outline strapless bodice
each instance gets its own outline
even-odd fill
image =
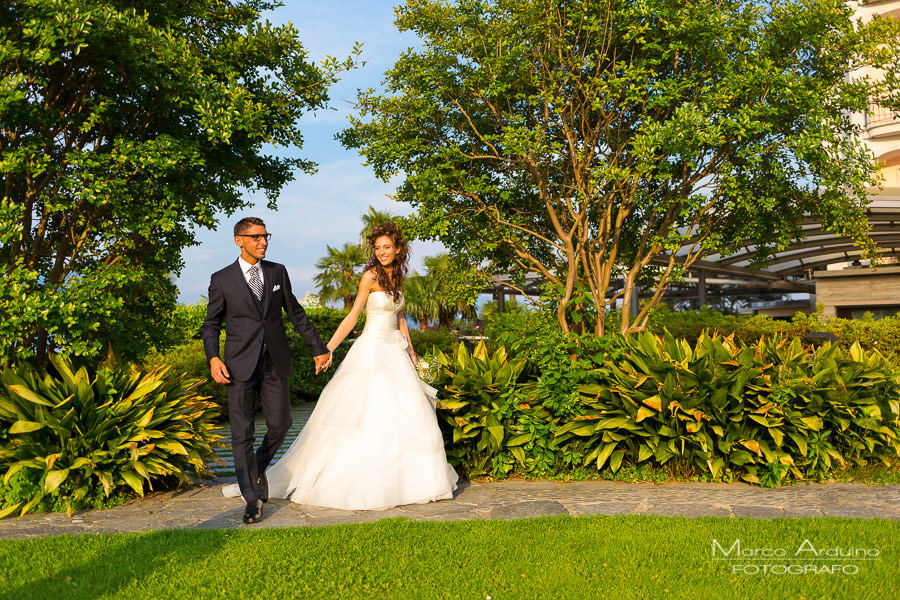
[[[398,302],[394,301],[392,295],[382,291],[370,292],[366,304],[366,321],[363,333],[390,333],[398,330],[398,321],[397,316],[404,304],[404,300],[402,294]]]

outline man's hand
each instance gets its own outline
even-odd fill
[[[225,365],[218,357],[214,357],[210,361],[211,374],[214,381],[223,384],[228,384],[231,382],[229,373]]]
[[[315,373],[318,374],[322,371],[327,370],[331,366],[332,362],[332,353],[327,353],[313,357],[315,365]]]

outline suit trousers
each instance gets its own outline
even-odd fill
[[[264,347],[255,370],[249,380],[232,382],[226,386],[227,390],[235,472],[242,495],[247,502],[253,502],[261,497],[258,481],[259,474],[263,473],[284,441],[292,424],[290,409],[289,381],[277,373],[270,356]],[[254,408],[257,395],[265,418],[267,430],[254,457]]]

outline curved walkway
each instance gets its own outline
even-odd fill
[[[900,519],[900,485],[879,486],[849,483],[807,484],[771,489],[755,487],[739,483],[725,484],[697,483],[633,484],[603,481],[568,482],[511,480],[495,482],[462,482],[452,499],[423,505],[411,505],[380,511],[349,511],[298,505],[285,500],[273,500],[265,506],[262,523],[245,526],[241,521],[244,505],[240,498],[224,498],[220,488],[234,478],[201,483],[189,489],[155,493],[126,505],[99,511],[81,511],[70,516],[57,513],[3,519],[0,523],[0,540],[64,534],[136,532],[165,529],[204,528],[224,529],[321,526],[367,522],[394,517],[404,517],[414,520],[445,521],[471,519],[507,519],[559,515],[607,515],[640,514],[691,517],[709,516],[767,518],[796,517],[840,517]]]

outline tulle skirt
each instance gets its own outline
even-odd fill
[[[368,510],[452,498],[459,477],[447,461],[433,403],[434,389],[422,382],[407,354],[405,338],[396,330],[384,332],[364,332],[354,343],[332,379],[323,391],[306,425],[282,458],[267,470],[270,497],[290,499],[299,504],[354,510]],[[226,487],[225,495],[238,496],[240,492],[235,485]]]

